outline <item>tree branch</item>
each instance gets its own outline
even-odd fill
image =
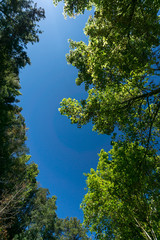
[[[134,219],[138,225],[139,229],[140,227],[142,231],[146,237],[147,240],[152,240],[152,239],[146,231],[134,216]]]
[[[122,102],[122,104],[129,102],[133,102],[134,101],[142,98],[146,98],[147,96],[147,98],[156,94],[160,93],[160,88],[156,88],[158,89],[153,90],[150,92],[145,93],[134,97],[129,99]]]

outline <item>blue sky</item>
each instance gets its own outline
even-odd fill
[[[57,196],[57,212],[58,216],[64,218],[68,216],[77,217],[82,221],[83,217],[82,209],[80,211],[80,204],[86,191],[83,189],[87,186],[85,182],[86,178],[82,173],[88,173],[91,168],[96,168],[98,160],[98,154],[103,147],[107,152],[110,148],[110,138],[107,136],[103,136],[93,132],[91,124],[79,129],[74,125],[71,125],[69,120],[58,112],[59,104],[62,99],[66,97],[70,97],[80,99],[87,96],[83,86],[76,86],[75,81],[77,74],[77,70],[66,62],[65,54],[69,52],[69,48],[68,39],[88,42],[83,32],[83,28],[91,12],[88,12],[82,16],[79,16],[75,19],[68,18],[65,20],[62,14],[63,10],[63,4],[61,3],[55,8],[50,0],[38,0],[38,6],[44,7],[46,12],[46,19],[40,23],[40,28],[44,31],[40,38],[40,42],[34,45],[28,45],[28,53],[31,59],[32,64],[21,71],[20,76],[22,89],[21,104],[23,108],[23,114],[26,120],[26,124],[29,129],[27,134],[28,138],[27,144],[30,150],[32,156],[32,160],[38,164],[40,172],[38,179],[42,187],[48,188],[51,194]]]

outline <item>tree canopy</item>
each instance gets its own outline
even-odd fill
[[[45,17],[44,10],[40,8],[31,0],[2,0],[0,4],[0,102],[0,218],[0,238],[6,240],[10,239],[19,240],[39,239],[81,240],[89,239],[86,229],[91,229],[97,239],[139,239],[156,240],[160,238],[160,160],[158,143],[160,131],[160,91],[159,74],[160,68],[159,61],[160,31],[159,16],[160,2],[156,0],[114,0],[92,1],[80,0],[74,1],[64,0],[64,14],[73,17],[93,8],[93,14],[89,18],[85,27],[84,32],[88,38],[88,43],[70,41],[70,51],[67,55],[67,61],[78,69],[78,75],[75,81],[78,86],[83,84],[85,90],[88,94],[88,98],[79,100],[69,98],[62,101],[60,110],[61,114],[67,116],[73,124],[81,127],[89,122],[93,123],[93,130],[101,134],[112,134],[112,148],[108,153],[101,149],[97,170],[92,169],[87,176],[87,191],[81,206],[83,210],[85,229],[77,218],[59,219],[56,213],[56,196],[49,196],[49,191],[40,187],[37,181],[38,165],[31,161],[26,144],[26,127],[25,120],[21,113],[22,109],[19,105],[20,85],[19,70],[31,62],[26,51],[28,42],[32,44],[38,41],[40,32],[38,22]],[[54,0],[55,5],[61,0]]]
[[[146,149],[141,146],[136,142],[133,143],[125,142],[114,143],[113,148],[109,153],[109,155],[102,149],[99,155],[99,161],[96,172],[91,168],[90,174],[87,174],[87,182],[88,192],[85,196],[82,205],[85,217],[85,225],[90,226],[91,224],[91,230],[96,232],[98,239],[124,239],[158,239],[160,236],[160,231],[159,233],[160,225],[159,217],[160,212],[159,197],[160,182],[159,167],[160,165],[159,156],[155,156],[154,152],[149,152],[146,157]]]
[[[133,139],[140,140],[146,147],[153,133],[159,134],[158,122],[159,116],[159,93],[160,91],[158,78],[159,74],[159,19],[158,12],[159,6],[157,1],[116,1],[106,1],[96,3],[94,1],[95,9],[94,16],[89,18],[85,28],[85,34],[89,36],[88,44],[70,41],[71,50],[67,57],[67,61],[78,69],[78,77],[76,80],[77,86],[84,82],[85,88],[88,92],[88,98],[78,101],[74,99],[64,99],[61,104],[60,112],[70,118],[72,123],[76,123],[79,127],[91,121],[94,125],[93,129],[99,133],[105,134],[109,134],[113,132],[116,126],[127,134],[128,130]],[[82,11],[77,2],[75,3],[75,12]],[[68,14],[69,3],[66,1],[65,10]]]
[[[31,157],[28,152],[25,142],[27,138],[25,120],[21,113],[22,108],[18,106],[20,91],[19,69],[23,67],[30,62],[26,52],[27,44],[37,42],[40,31],[37,23],[44,18],[44,10],[34,5],[32,1],[24,0],[14,1],[6,0],[4,1],[0,1],[0,55],[1,62],[0,67],[0,149],[0,227],[0,237],[3,239],[13,239],[15,233],[21,232],[26,226],[25,219],[30,212],[33,206],[32,199],[33,199],[38,188],[36,178],[38,174],[38,166],[33,162],[28,163]]]
[[[159,147],[158,143],[160,130],[159,125],[160,108],[159,59],[160,33],[159,14],[160,2],[147,0],[143,1],[136,0],[124,1],[105,0],[101,1],[64,1],[64,12],[66,16],[75,16],[93,8],[94,14],[90,16],[84,30],[84,32],[88,38],[88,43],[70,41],[70,51],[67,55],[67,61],[78,69],[78,76],[75,81],[77,85],[83,85],[88,94],[88,98],[79,100],[69,98],[62,100],[61,104],[60,113],[66,116],[70,119],[72,124],[76,124],[81,127],[91,121],[93,125],[93,130],[101,134],[112,134],[112,142],[113,148],[108,154],[102,149],[96,172],[92,168],[90,174],[87,174],[87,182],[88,192],[85,196],[82,204],[82,208],[84,212],[84,222],[89,229],[95,232],[97,239],[158,239],[160,234],[159,229],[159,187],[160,182],[159,175]],[[53,1],[56,4],[60,1]]]
[[[27,129],[24,118],[21,113],[22,109],[19,103],[19,96],[21,95],[19,73],[20,69],[26,66],[26,64],[30,64],[30,60],[27,54],[27,45],[39,41],[39,35],[41,32],[37,23],[45,17],[44,10],[40,8],[31,0],[4,0],[0,2],[0,57],[1,61],[0,66],[0,238],[4,240],[18,240],[63,239],[78,239],[88,239],[86,232],[78,219],[59,219],[56,213],[57,208],[55,196],[50,196],[49,190],[40,187],[37,178],[39,172],[37,164],[31,160],[31,156],[28,155],[29,151],[26,145],[27,136],[26,135]],[[70,230],[66,227],[68,226]]]
[[[62,222],[61,229],[62,229],[61,233],[60,240],[90,240],[90,239],[87,235],[87,231],[84,227],[76,217],[70,218],[67,217],[66,219],[62,220]]]

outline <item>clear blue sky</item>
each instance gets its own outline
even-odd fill
[[[87,186],[85,182],[86,178],[82,173],[88,173],[91,168],[96,168],[98,160],[98,154],[103,147],[107,152],[110,148],[110,140],[108,136],[103,136],[93,132],[91,124],[79,129],[74,125],[71,125],[69,120],[65,117],[60,115],[58,111],[60,101],[65,97],[70,97],[80,99],[86,96],[83,86],[76,86],[75,81],[77,74],[77,70],[66,62],[65,54],[69,52],[69,48],[68,39],[72,39],[78,41],[88,41],[83,32],[83,29],[88,18],[91,13],[89,12],[82,16],[80,16],[75,19],[69,19],[65,20],[62,14],[63,10],[63,4],[59,4],[56,8],[52,5],[52,0],[39,0],[38,5],[46,9],[46,19],[40,23],[40,28],[44,31],[40,38],[40,42],[34,45],[28,46],[28,53],[31,59],[32,65],[27,67],[21,71],[20,75],[22,88],[21,105],[23,108],[23,114],[26,120],[26,124],[29,129],[28,134],[28,139],[27,144],[30,149],[30,153],[32,156],[32,160],[38,164],[40,172],[38,179],[42,187],[48,188],[51,194],[57,196],[57,212],[58,216],[64,218],[68,216],[77,217],[82,221],[83,215],[80,204],[86,191],[83,189]]]

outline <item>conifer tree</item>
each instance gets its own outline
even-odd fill
[[[1,58],[0,67],[0,145],[0,236],[4,239],[13,239],[15,231],[21,231],[19,222],[23,221],[24,215],[30,211],[30,203],[37,190],[36,178],[38,173],[37,166],[35,163],[28,163],[30,157],[25,143],[26,139],[26,128],[25,121],[21,113],[22,108],[17,105],[19,101],[20,90],[19,69],[30,63],[29,57],[27,55],[26,50],[27,44],[37,42],[40,31],[37,22],[44,18],[44,10],[33,4],[33,1],[27,0],[5,0],[0,2],[0,60]]]

